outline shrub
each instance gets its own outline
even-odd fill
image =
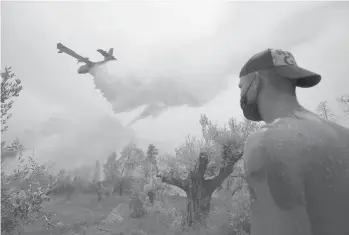
[[[143,201],[140,198],[140,197],[139,193],[133,193],[131,196],[129,204],[130,212],[131,212],[130,215],[131,218],[140,218],[146,215],[146,210],[145,210]]]
[[[24,166],[23,168],[18,167],[18,169],[11,174],[6,174],[2,171],[1,178],[1,219],[2,223],[1,230],[4,234],[12,234],[15,230],[19,230],[25,226],[30,224],[37,220],[41,220],[45,222],[44,225],[47,230],[51,225],[52,227],[51,218],[52,214],[45,212],[42,207],[43,202],[50,200],[49,194],[53,184],[41,184],[40,180],[37,180],[48,176],[45,167],[36,163],[32,158],[29,158],[29,164]],[[13,186],[17,181],[21,182],[25,182],[29,184],[27,188],[20,189]]]
[[[232,229],[234,233],[232,234],[249,234],[250,232],[250,221],[251,217],[250,202],[249,197],[250,197],[247,186],[246,184],[233,198],[233,201],[232,210],[230,214],[231,216],[231,223]]]

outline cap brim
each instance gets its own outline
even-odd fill
[[[321,80],[321,76],[308,70],[302,68],[295,65],[286,65],[288,66],[274,67],[272,70],[277,74],[281,76],[286,77],[290,79],[297,79],[297,81],[296,86],[304,88],[307,88],[312,87],[318,84]]]

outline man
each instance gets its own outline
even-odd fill
[[[248,184],[250,189],[252,217],[251,222],[251,235],[349,235],[349,129],[323,119],[302,107],[298,102],[295,91],[296,87],[308,88],[317,85],[321,79],[320,75],[298,67],[292,54],[284,51],[268,49],[254,56],[245,65],[240,72],[241,107],[246,118],[255,121],[263,121],[267,124],[260,130],[249,137],[245,144],[244,161]]]

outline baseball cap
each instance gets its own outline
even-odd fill
[[[280,50],[271,49],[267,49],[255,55],[250,59],[246,63],[241,70],[240,77],[244,76],[250,73],[255,72],[259,70],[270,70],[281,76],[285,77],[289,79],[297,79],[296,86],[306,88],[312,87],[318,84],[321,79],[320,75],[305,69],[298,66],[293,55],[289,52]]]

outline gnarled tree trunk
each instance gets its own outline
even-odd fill
[[[234,164],[242,157],[242,153],[238,154],[237,156],[231,157],[232,161],[230,161],[219,169],[218,175],[211,179],[205,179],[204,176],[207,168],[208,162],[208,155],[205,153],[200,153],[196,167],[189,173],[188,178],[184,179],[180,179],[176,177],[172,176],[162,176],[158,175],[162,180],[164,182],[178,187],[185,191],[187,196],[187,216],[186,221],[187,225],[191,227],[198,223],[202,224],[206,222],[206,219],[209,214],[211,205],[212,194],[223,182],[228,176],[232,173]]]
[[[189,180],[189,186],[186,192],[187,196],[187,215],[186,222],[190,227],[197,223],[205,223],[206,219],[209,214],[211,205],[212,190],[209,186],[205,180],[193,178]]]

